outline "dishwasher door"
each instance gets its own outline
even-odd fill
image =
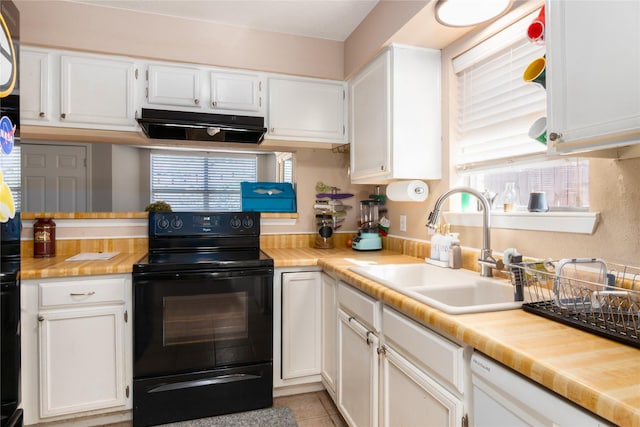
[[[511,427],[530,426],[566,427],[611,426],[608,422],[591,413],[493,360],[477,352],[471,357],[471,364],[473,391],[473,425],[477,427]]]

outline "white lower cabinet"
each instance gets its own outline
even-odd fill
[[[321,285],[319,272],[295,272],[282,274],[282,378],[287,379],[320,374],[321,316]]]
[[[352,316],[339,309],[338,314],[338,376],[337,405],[343,416],[350,426],[378,426],[378,377],[379,373],[378,352],[378,337]]]
[[[126,401],[126,380],[124,376],[123,340],[124,320],[124,306],[109,306],[94,308],[45,312],[40,315],[40,417],[48,417],[124,405]]]
[[[131,408],[131,325],[129,318],[131,303],[131,275],[106,275],[32,280],[23,280],[21,287],[22,343],[22,403],[26,425],[74,418],[80,416],[99,416],[116,411],[123,411]]]
[[[350,427],[443,426],[455,427],[469,425],[466,410],[469,405],[470,377],[468,371],[468,362],[472,349],[459,345],[389,307],[344,282],[339,282],[337,288],[338,314],[337,335],[337,348],[336,405]]]
[[[426,425],[451,427],[465,425],[466,421],[464,398],[464,383],[465,369],[463,348],[430,331],[426,328],[385,306],[383,312],[383,332],[385,342],[381,349],[381,425],[385,427]],[[460,390],[455,384],[460,384]]]
[[[321,369],[321,359],[322,355],[321,342],[321,272],[319,268],[301,267],[275,268],[274,277],[273,344],[273,376],[274,396],[278,396],[322,390]]]
[[[322,380],[324,385],[331,397],[335,400],[336,396],[337,356],[337,282],[335,278],[323,272],[321,276],[322,286],[322,299],[321,325],[322,329],[321,342],[322,353],[321,362],[321,370]]]

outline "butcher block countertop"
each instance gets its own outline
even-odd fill
[[[365,263],[389,264],[404,263],[420,263],[420,259],[388,251],[356,252],[349,249],[322,250],[309,248],[293,249],[268,249],[263,250],[273,258],[276,267],[311,266],[315,265],[414,318],[463,342],[615,424],[622,426],[640,426],[640,350],[544,318],[521,310],[514,310],[472,314],[450,315],[398,293],[389,288],[351,272],[348,267]]]
[[[114,274],[131,273],[133,265],[146,255],[146,252],[120,252],[111,259],[105,260],[65,261],[75,254],[62,254],[54,257],[42,258],[33,258],[23,257],[21,261],[21,277],[23,280],[30,279],[77,276],[91,275]]]

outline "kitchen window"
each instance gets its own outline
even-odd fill
[[[453,58],[452,63],[455,102],[450,139],[452,148],[452,161],[456,169],[458,185],[469,185],[479,190],[498,194],[493,209],[501,208],[500,199],[507,182],[515,182],[518,190],[520,210],[526,210],[529,193],[533,191],[545,191],[551,210],[586,210],[589,205],[589,160],[581,159],[555,158],[546,154],[546,145],[529,137],[528,132],[532,124],[538,119],[546,116],[546,90],[541,86],[523,81],[523,72],[529,63],[545,54],[545,45],[531,43],[526,36],[526,29],[539,10],[531,14]],[[462,206],[462,201],[457,210],[475,210],[475,204]]]
[[[257,181],[258,173],[258,160],[256,154],[213,154],[199,155],[151,153],[151,202],[162,200],[170,204],[174,211],[240,211],[242,207],[240,181]]]

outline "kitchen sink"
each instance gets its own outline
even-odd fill
[[[473,271],[447,269],[427,264],[391,264],[360,267],[350,267],[351,271],[391,288],[403,294],[449,314],[461,314],[516,309],[521,307],[522,303],[514,301],[514,290],[510,281],[503,279],[485,278]]]

